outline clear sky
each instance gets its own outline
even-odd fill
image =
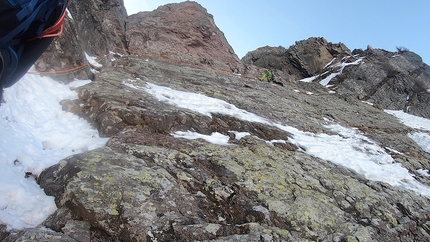
[[[370,44],[373,48],[380,48],[390,51],[396,51],[396,47],[404,47],[420,55],[426,63],[430,65],[430,0],[393,0],[389,1],[375,0],[348,1],[342,0],[254,0],[196,0],[212,14],[218,27],[224,34],[238,56],[242,58],[247,52],[263,46],[283,46],[287,48],[297,41],[313,37],[323,37],[333,43],[343,42],[351,50],[358,48],[365,49]],[[151,11],[164,4],[183,1],[167,0],[124,0],[129,15],[141,11]]]

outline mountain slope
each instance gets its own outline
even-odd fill
[[[343,44],[332,44],[319,37],[299,42],[288,49],[266,47],[251,53],[240,62],[205,9],[193,2],[162,6],[155,11],[129,16],[124,30],[116,26],[116,35],[104,35],[102,30],[122,17],[121,1],[107,1],[98,8],[115,15],[106,16],[110,21],[102,21],[100,14],[93,13],[95,22],[73,14],[75,9],[84,9],[87,3],[75,2],[76,6],[70,9],[73,19],[68,20],[77,30],[74,45],[56,45],[63,53],[80,52],[79,60],[85,63],[84,54],[98,55],[97,63],[85,67],[92,70],[93,82],[77,88],[78,99],[62,100],[63,109],[76,113],[91,123],[108,141],[105,147],[70,156],[43,171],[37,179],[45,193],[54,197],[58,210],[40,225],[50,229],[25,229],[16,234],[8,232],[1,233],[7,240],[59,237],[64,242],[83,234],[93,241],[329,241],[425,241],[429,239],[430,155],[419,140],[429,140],[428,130],[423,127],[408,127],[380,106],[384,104],[378,95],[366,89],[366,95],[357,97],[353,80],[366,80],[368,85],[392,87],[392,81],[402,77],[402,84],[409,84],[406,73],[418,65],[426,73],[426,67],[410,52],[392,58],[385,51],[369,50],[351,53]],[[377,70],[393,80],[378,82],[365,71]],[[91,30],[102,39],[101,44],[78,44],[91,36]],[[275,73],[275,82],[259,81],[265,70]],[[387,75],[385,66],[399,71]],[[41,62],[50,62],[49,51]],[[173,27],[170,17],[179,18]],[[185,16],[177,10],[195,14]],[[416,97],[427,95],[418,90]],[[202,35],[208,30],[216,35]],[[427,74],[419,74],[425,82]]]

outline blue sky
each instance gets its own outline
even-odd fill
[[[283,46],[287,48],[297,41],[313,37],[323,37],[333,43],[343,42],[351,50],[358,48],[364,49],[369,45],[375,48],[380,48],[390,51],[396,51],[396,46],[405,47],[421,56],[426,63],[430,65],[430,0],[418,0],[406,1],[394,0],[390,1],[374,0],[349,1],[341,0],[303,0],[299,1],[281,0],[196,0],[212,14],[217,25],[224,34],[238,56],[242,58],[247,52],[266,45],[273,46]],[[124,0],[128,13],[132,14],[141,11],[151,11],[164,4],[183,1],[165,0]]]

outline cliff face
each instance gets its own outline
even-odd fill
[[[72,156],[45,170],[37,181],[48,195],[54,196],[59,209],[41,225],[52,230],[28,229],[12,234],[0,228],[0,238],[11,241],[35,238],[60,241],[342,241],[429,241],[430,199],[423,193],[430,185],[428,177],[417,171],[430,169],[430,156],[407,135],[417,130],[402,124],[394,117],[383,111],[381,107],[402,109],[426,116],[428,68],[413,52],[393,53],[380,50],[351,51],[342,44],[333,44],[320,37],[297,42],[290,49],[265,47],[249,53],[240,61],[205,9],[193,2],[161,6],[157,10],[124,17],[122,2],[90,0],[72,2],[69,32],[57,41],[39,62],[39,68],[59,69],[87,62],[83,52],[98,56],[103,66],[91,66],[98,72],[88,74],[89,66],[80,75],[91,75],[94,81],[77,89],[79,99],[62,101],[65,110],[72,111],[89,121],[105,136],[110,138],[106,147]],[[403,167],[408,175],[400,181],[379,180],[360,172],[362,157],[374,167]],[[266,70],[273,71],[276,84],[258,80]],[[88,15],[74,15],[84,8]],[[338,160],[348,160],[353,165],[347,166]],[[58,60],[67,64],[55,66]],[[373,101],[371,106],[361,100]],[[319,154],[333,154],[330,158]]]
[[[225,38],[223,33],[219,30],[215,24],[212,16],[201,6],[194,2],[189,1],[179,4],[170,4],[160,7],[152,12],[142,12],[128,17],[126,36],[128,47],[131,52],[179,62],[180,63],[192,64],[225,71],[230,73],[233,72],[239,73],[242,68],[242,64]]]

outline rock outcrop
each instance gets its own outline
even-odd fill
[[[65,110],[73,111],[93,124],[103,136],[111,138],[105,147],[69,157],[42,172],[37,181],[48,195],[54,196],[58,209],[42,225],[45,229],[27,229],[10,233],[0,225],[0,239],[7,241],[47,240],[64,241],[430,241],[430,198],[382,182],[372,181],[352,170],[309,154],[304,147],[294,141],[294,130],[306,132],[310,137],[336,135],[327,125],[338,124],[356,131],[365,136],[355,148],[368,152],[363,146],[374,141],[396,163],[408,169],[416,182],[430,187],[430,179],[416,171],[430,168],[430,156],[407,136],[413,130],[382,110],[377,104],[385,105],[384,93],[396,93],[400,82],[410,93],[409,110],[413,110],[411,101],[421,103],[428,78],[427,66],[414,54],[409,52],[396,55],[381,50],[366,50],[354,55],[342,44],[331,44],[320,37],[298,42],[288,49],[265,47],[249,53],[242,59],[246,66],[242,73],[242,65],[206,10],[193,2],[164,5],[153,12],[146,12],[127,17],[126,30],[122,29],[122,1],[74,1],[73,8],[78,9],[95,5],[104,14],[121,14],[107,17],[108,21],[89,13],[94,19],[90,28],[84,30],[85,16],[73,17],[77,34],[69,40],[80,42],[92,34],[79,35],[85,31],[96,31],[102,39],[108,23],[116,23],[114,40],[106,38],[99,44],[78,45],[77,51],[103,55],[120,47],[126,47],[131,54],[107,58],[90,83],[77,89],[79,100],[63,100]],[[250,119],[214,112],[209,115],[162,101],[172,95],[167,92],[157,97],[149,92],[155,85],[182,91],[183,98],[194,93],[225,101],[221,106],[230,110],[241,109],[242,115],[255,115]],[[178,131],[191,131],[207,135],[217,132],[229,137],[227,145],[212,144],[202,139],[189,140],[174,135]],[[270,69],[285,86],[259,81],[259,73]],[[316,82],[336,73],[329,83],[334,86],[328,88]],[[72,48],[60,39],[53,48],[57,50]],[[297,80],[315,76],[314,82],[298,82]],[[203,106],[202,100],[195,100],[190,105]],[[42,61],[49,65],[50,51]],[[376,105],[370,105],[360,100],[372,100]],[[290,125],[289,129],[280,129],[280,124]],[[363,88],[358,90],[353,82],[360,83]],[[371,81],[375,75],[382,77]],[[64,57],[50,55],[55,59]],[[68,50],[63,56],[71,55]],[[343,65],[353,62],[357,65]]]
[[[298,41],[288,49],[281,46],[279,47],[273,47],[265,46],[249,52],[241,59],[245,65],[254,65],[266,69],[279,71],[281,72],[277,72],[279,77],[288,81],[294,81],[320,74],[320,73],[328,63],[336,57],[342,57],[351,55],[350,51],[344,44],[340,43],[336,44],[329,42],[323,38],[310,38],[306,40]]]
[[[65,24],[66,33],[57,40],[53,44],[36,63],[36,69],[43,74],[54,74],[64,81],[76,79],[92,79],[91,66],[85,55],[90,56],[98,56],[98,62],[109,65],[111,60],[122,54],[133,54],[161,59],[168,61],[211,69],[238,74],[245,71],[242,63],[222,33],[215,24],[213,17],[205,8],[195,2],[189,1],[179,4],[168,4],[150,12],[142,12],[128,17],[122,0],[116,0],[102,1],[95,0],[91,1],[70,1],[68,9],[70,11]],[[63,74],[63,70],[71,70],[77,66],[81,67],[78,72],[74,70]],[[54,59],[58,61],[48,61]]]
[[[409,50],[400,50],[396,52],[391,52],[379,49],[374,49],[369,46],[366,50],[354,50],[352,54],[343,43],[335,44],[331,43],[322,38],[310,38],[306,40],[299,41],[288,49],[281,47],[263,47],[248,53],[242,60],[245,65],[255,65],[263,69],[273,71],[278,83],[289,83],[307,78],[315,77],[313,81],[317,82],[330,77],[329,82],[325,84],[342,96],[354,96],[361,100],[371,102],[385,109],[401,110],[419,116],[430,118],[430,109],[427,104],[430,100],[430,67],[422,61],[421,57]],[[356,60],[360,62],[355,65]]]
[[[239,59],[221,31],[217,27],[214,22],[213,17],[203,7],[196,3],[191,1],[187,1],[179,4],[169,4],[162,6],[151,12],[141,12],[131,16],[128,18],[126,35],[127,45],[131,53],[135,53],[176,61],[183,64],[189,64],[202,66],[225,71],[229,73],[239,73],[243,68]]]
[[[78,38],[77,30],[75,24],[75,20],[67,16],[63,26],[64,28],[64,33],[53,42],[39,59],[35,62],[35,69],[42,74],[55,76],[59,80],[67,82],[76,78],[79,79],[93,79],[93,74],[90,69],[89,64],[85,56],[85,52],[80,43],[81,42]],[[75,67],[79,67],[77,71],[68,71],[64,72],[64,70],[72,70],[77,68]]]
[[[101,63],[109,63],[111,56],[115,53],[126,53],[127,45],[125,35],[127,15],[123,0],[111,0],[105,1],[93,0],[91,1],[69,1],[68,10],[69,11],[64,25],[65,33],[53,42],[53,43],[35,64],[36,70],[45,75],[51,75],[64,82],[72,81],[76,78],[81,79],[93,79],[93,74],[87,56],[98,56]]]
[[[123,0],[93,0],[89,1],[70,1],[68,9],[73,17],[75,26],[79,30],[78,34],[79,42],[83,49],[90,55],[103,56],[107,54],[111,51],[123,53],[127,46],[125,36],[127,16],[126,10],[124,6]]]
[[[359,65],[354,65],[346,66],[341,74],[332,79],[331,84],[335,85],[337,92],[341,95],[356,95],[358,99],[372,102],[379,105],[385,109],[400,110],[423,117],[430,118],[430,107],[427,105],[430,101],[430,66],[422,62],[421,57],[410,51],[400,51],[397,53],[390,52],[378,49],[368,49],[356,55],[356,58],[362,58],[362,63]]]

